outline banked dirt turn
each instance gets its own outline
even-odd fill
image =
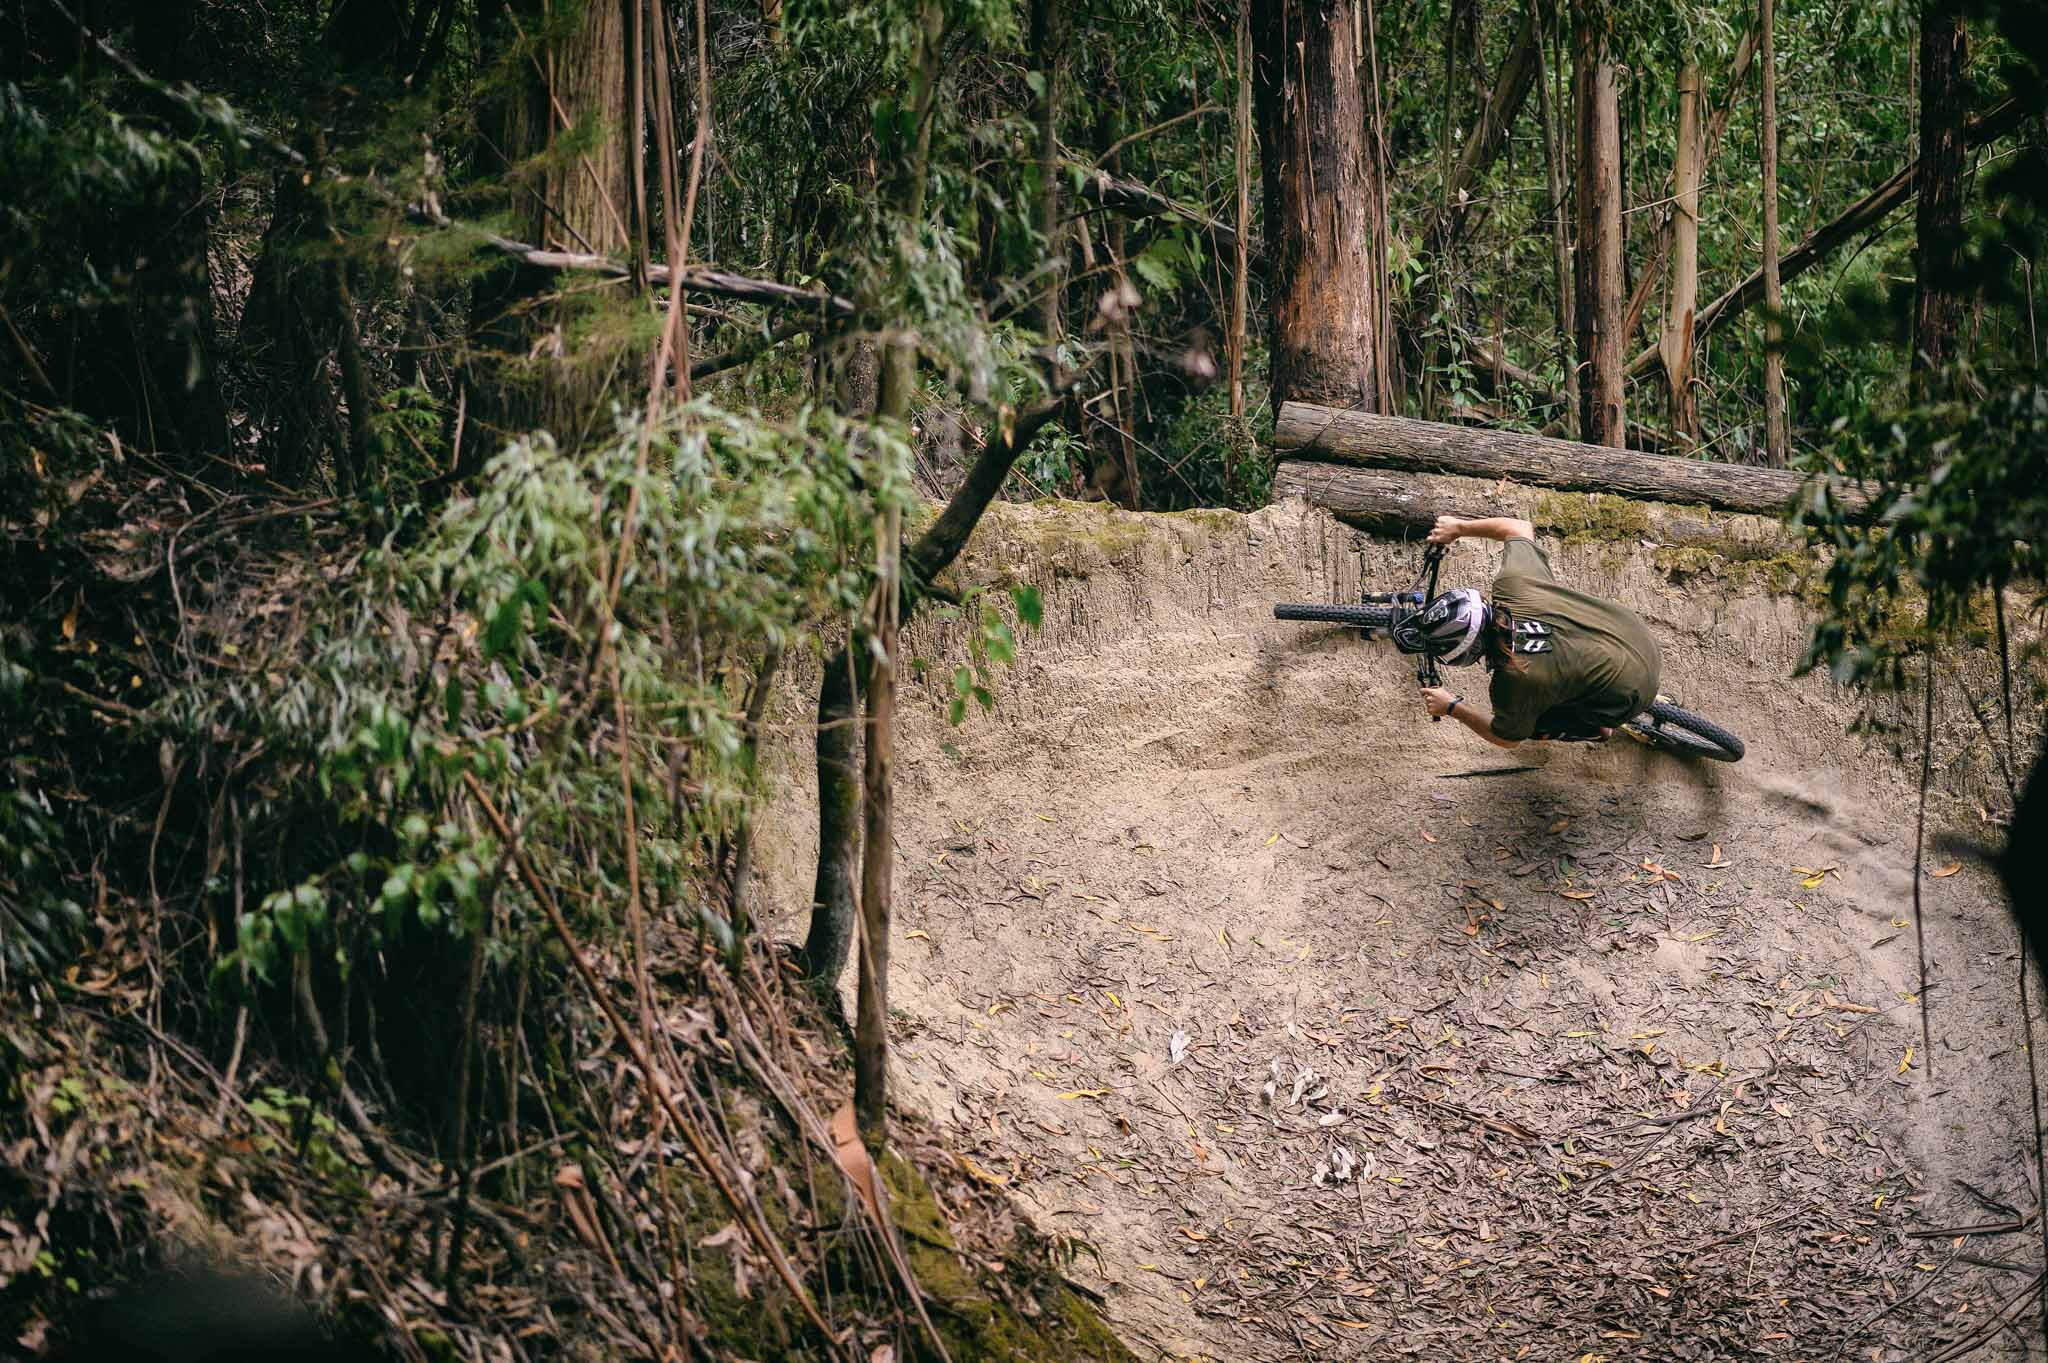
[[[1943,727],[1923,880],[1932,1052],[1923,1041],[1912,905],[1917,734],[1898,734],[1914,760],[1845,731],[1864,701],[1820,679],[1790,680],[1807,624],[1777,567],[1632,539],[1549,545],[1559,576],[1632,605],[1659,631],[1668,692],[1749,741],[1740,766],[1689,765],[1626,742],[1497,750],[1423,715],[1407,661],[1340,629],[1273,622],[1274,600],[1355,600],[1362,580],[1401,586],[1414,574],[1414,547],[1372,543],[1296,501],[1252,515],[1137,516],[1071,503],[996,507],[970,551],[969,579],[1037,584],[1046,610],[989,713],[950,728],[939,686],[964,646],[944,624],[912,636],[936,684],[906,692],[899,755],[895,1072],[901,1103],[1077,1253],[1071,1269],[1140,1352],[1183,1359],[1922,1359],[1979,1338],[1989,1358],[2021,1354],[1994,1314],[2023,1293],[2039,1260],[2014,936],[1973,841],[1985,760],[1966,710]],[[814,831],[802,696],[792,694],[775,766],[783,804],[763,825],[763,895],[797,937],[808,898]],[[1463,543],[1446,564],[1446,584],[1488,580],[1498,549]],[[1477,670],[1452,685],[1482,695]]]

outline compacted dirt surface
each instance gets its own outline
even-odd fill
[[[1675,581],[1647,545],[1555,547],[1559,574],[1639,608],[1666,643],[1665,691],[1747,737],[1750,756],[1736,767],[1685,763],[1626,741],[1499,750],[1423,715],[1408,662],[1341,629],[1272,621],[1274,600],[1355,600],[1361,578],[1396,587],[1414,574],[1414,548],[1371,543],[1296,503],[1248,516],[1139,517],[1075,506],[999,507],[978,538],[970,577],[1038,583],[1046,622],[1001,681],[997,709],[949,728],[940,695],[908,697],[898,759],[899,873],[893,977],[898,1098],[1076,1254],[1070,1269],[1142,1355],[1194,1359],[1860,1359],[2021,1358],[2041,1327],[2020,1305],[2041,1264],[2016,942],[1975,839],[1978,726],[1942,728],[1922,882],[1931,1052],[1923,1033],[1913,900],[1917,763],[1845,732],[1859,701],[1819,680],[1787,680],[1806,631],[1796,609],[1757,575],[1708,567]],[[811,874],[801,697],[792,698],[780,762],[787,814],[764,832],[764,892],[798,936]],[[1469,541],[1453,552],[1446,582],[1487,580],[1499,550]],[[943,626],[914,642],[942,678],[961,647]],[[1453,689],[1483,697],[1484,673],[1454,673]]]

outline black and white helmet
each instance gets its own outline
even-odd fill
[[[1484,631],[1489,615],[1486,603],[1478,590],[1469,587],[1451,589],[1434,598],[1424,610],[1410,617],[1394,631],[1396,644],[1405,652],[1429,654],[1443,664],[1459,667],[1479,661],[1484,651]]]

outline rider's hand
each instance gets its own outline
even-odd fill
[[[1461,537],[1465,521],[1461,518],[1446,514],[1442,514],[1437,517],[1433,528],[1426,537],[1429,544],[1448,547]]]
[[[1428,713],[1434,717],[1442,717],[1450,708],[1456,698],[1453,693],[1446,689],[1438,687],[1422,687],[1421,692]]]

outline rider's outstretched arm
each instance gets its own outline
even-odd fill
[[[1535,539],[1534,526],[1525,519],[1512,517],[1464,518],[1440,514],[1428,538],[1431,543],[1448,545],[1463,537],[1474,537],[1500,541],[1515,539]]]
[[[1522,740],[1505,738],[1494,734],[1491,717],[1478,710],[1469,702],[1442,688],[1423,688],[1426,709],[1433,715],[1441,716],[1447,713],[1474,733],[1495,746],[1505,749],[1517,748]]]

